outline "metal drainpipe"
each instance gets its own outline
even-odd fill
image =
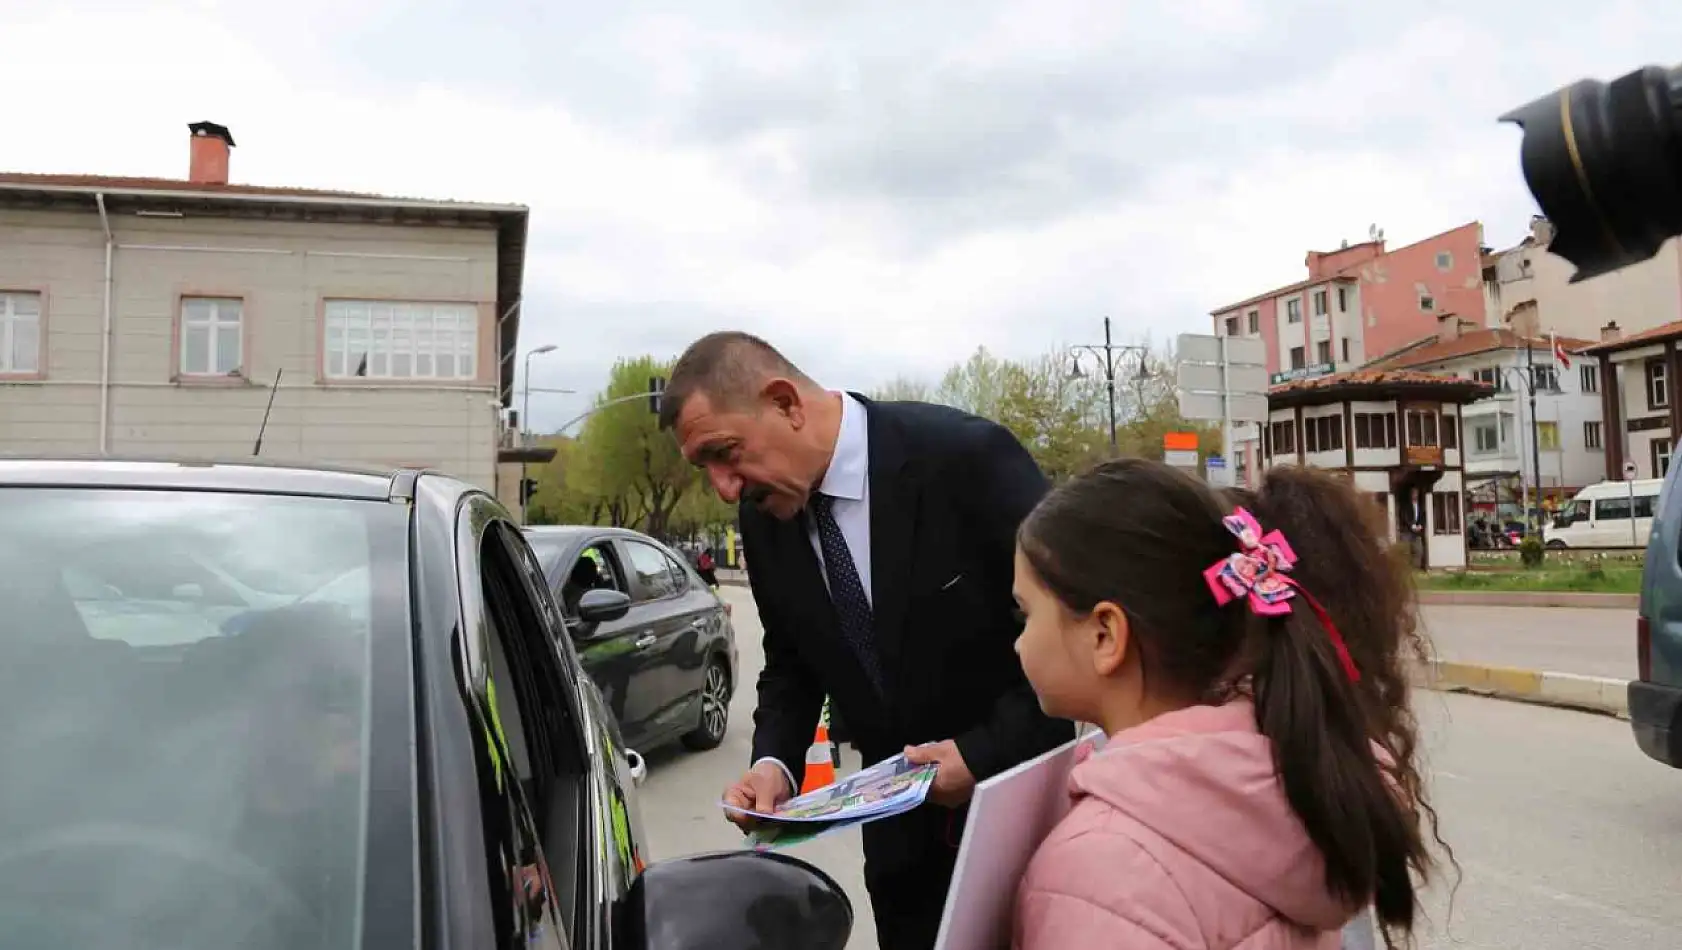
[[[110,401],[109,397],[111,361],[113,264],[114,244],[103,193],[95,193],[96,201],[105,238],[104,282],[99,400],[99,452],[102,456],[108,454]]]

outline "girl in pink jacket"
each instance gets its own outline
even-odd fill
[[[1225,497],[1189,476],[1153,461],[1126,459],[1107,463],[1051,492],[1020,526],[1014,593],[1026,621],[1017,652],[1047,714],[1100,724],[1110,739],[1071,774],[1072,809],[1039,848],[1019,887],[1013,922],[1016,950],[1285,950],[1339,947],[1338,930],[1369,903],[1389,947],[1412,936],[1420,888],[1433,865],[1421,816],[1435,825],[1415,763],[1416,729],[1408,707],[1404,654],[1422,656],[1408,576],[1390,556],[1374,506],[1334,476],[1303,468],[1275,467],[1255,495]]]

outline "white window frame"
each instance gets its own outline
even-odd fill
[[[1295,297],[1286,301],[1287,324],[1298,324],[1302,322],[1301,297]]]
[[[1481,420],[1471,427],[1473,438],[1473,447],[1472,454],[1476,456],[1486,456],[1499,454],[1501,447],[1499,420]],[[1489,438],[1487,445],[1484,437],[1487,433]]]
[[[1580,380],[1582,393],[1599,393],[1599,366],[1592,363],[1585,363],[1580,366]]]
[[[1597,420],[1588,420],[1583,422],[1585,450],[1603,450],[1602,423]]]
[[[1654,409],[1669,408],[1668,375],[1665,362],[1661,360],[1647,362],[1644,372],[1649,408]]]
[[[0,291],[0,375],[35,375],[41,372],[43,322],[42,317],[42,294],[34,291]],[[20,327],[32,323],[36,344],[23,352],[31,365],[21,365],[18,360],[17,340],[21,334]],[[20,313],[18,302],[29,298],[34,302],[33,313],[28,314]]]
[[[1556,366],[1549,364],[1539,364],[1532,365],[1532,384],[1537,391],[1558,393],[1562,391]]]
[[[403,301],[333,298],[326,301],[323,312],[323,376],[332,381],[376,380],[462,382],[478,379],[479,307],[471,302]],[[445,357],[450,360],[450,372],[440,372]],[[440,344],[447,339],[449,345],[441,351]]]
[[[181,377],[209,378],[224,377],[244,372],[244,356],[243,298],[201,295],[182,296],[180,304],[177,368]],[[206,364],[198,367],[188,365],[188,339],[195,332],[204,334]],[[219,368],[217,364],[218,344],[222,336],[229,333],[233,334],[235,362],[231,367]],[[209,310],[201,315],[191,314],[189,308],[196,304],[208,305]]]

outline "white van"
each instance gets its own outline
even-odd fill
[[[1662,478],[1630,481],[1603,481],[1583,488],[1575,497],[1570,506],[1559,513],[1546,536],[1547,547],[1590,548],[1642,547],[1646,544],[1663,482]]]

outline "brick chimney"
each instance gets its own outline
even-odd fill
[[[229,151],[235,144],[230,132],[225,126],[206,121],[189,124],[191,136],[189,181],[196,184],[226,185],[229,179]]]
[[[1610,321],[1600,329],[1600,340],[1603,342],[1610,342],[1615,341],[1621,338],[1621,331],[1615,321]]]
[[[1455,340],[1459,338],[1461,329],[1461,321],[1457,314],[1451,313],[1443,313],[1438,316],[1438,328],[1437,337],[1439,342]]]

